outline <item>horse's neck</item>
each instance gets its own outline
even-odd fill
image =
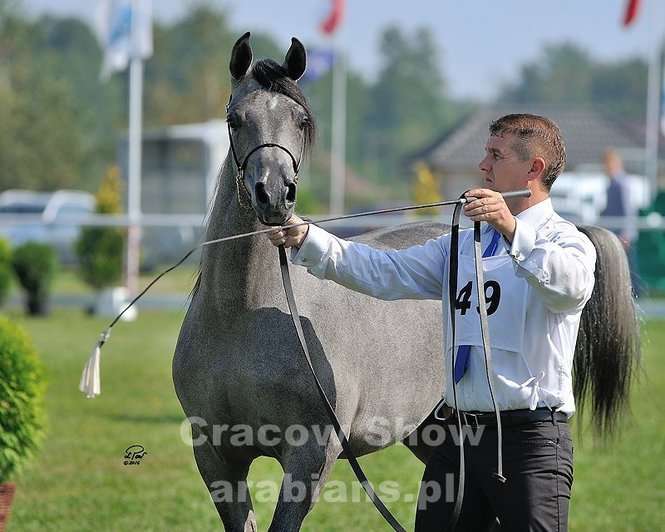
[[[225,313],[236,313],[268,305],[276,290],[280,290],[279,278],[275,276],[277,253],[264,234],[206,246],[203,251],[201,267],[201,283],[200,290],[203,297],[219,311]],[[231,164],[227,164],[222,172],[220,183],[206,233],[206,240],[210,240],[263,229],[251,207],[240,206]]]

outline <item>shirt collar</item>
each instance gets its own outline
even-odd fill
[[[536,227],[545,222],[553,213],[553,209],[551,200],[549,197],[544,200],[532,206],[516,215],[516,216],[520,221],[525,222],[529,225]]]

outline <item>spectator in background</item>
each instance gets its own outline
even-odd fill
[[[618,218],[619,224],[613,224],[611,230],[619,237],[623,244],[630,263],[632,285],[634,293],[638,295],[638,280],[633,242],[636,238],[637,234],[636,226],[637,210],[630,198],[630,189],[627,176],[620,156],[616,150],[609,148],[604,153],[604,163],[605,173],[610,178],[606,191],[607,199],[605,209],[601,212],[601,216]]]

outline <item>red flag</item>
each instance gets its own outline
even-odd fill
[[[331,10],[326,18],[320,25],[320,29],[324,34],[329,35],[335,32],[335,31],[341,23],[344,14],[345,0],[332,0]]]
[[[623,21],[623,25],[626,27],[633,23],[637,15],[640,0],[629,0],[625,13]]]

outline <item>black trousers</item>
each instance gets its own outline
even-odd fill
[[[465,484],[463,504],[456,532],[496,530],[515,532],[528,531],[566,531],[571,490],[573,479],[573,446],[568,424],[554,421],[539,421],[503,428],[503,468],[507,482],[501,483],[491,475],[497,471],[497,427],[466,425],[462,432],[469,435],[465,440]],[[416,532],[440,532],[447,529],[456,496],[459,470],[459,453],[456,421],[454,417],[449,421],[442,423],[446,438],[435,448],[426,466],[421,483],[415,525]]]

